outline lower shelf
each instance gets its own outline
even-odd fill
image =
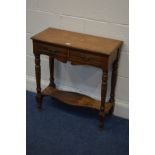
[[[73,92],[71,92],[59,90],[55,88],[49,86],[42,91],[42,95],[47,96],[51,96],[65,103],[70,105],[77,106],[93,108],[99,110],[100,108],[101,102],[94,99],[85,95]],[[107,114],[112,107],[112,103],[106,103],[105,106],[105,111]]]

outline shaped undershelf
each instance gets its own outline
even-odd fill
[[[43,96],[52,96],[54,98],[58,99],[58,100],[70,105],[76,106],[85,107],[91,108],[99,110],[100,109],[101,101],[98,101],[88,96],[74,92],[63,91],[52,87],[50,86],[49,86],[43,90],[42,93]],[[112,107],[112,103],[108,103],[110,102],[106,103],[105,104],[105,111],[107,114]]]

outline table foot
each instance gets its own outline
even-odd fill
[[[42,95],[38,94],[40,95],[36,95],[36,102],[37,104],[36,105],[38,110],[40,111],[42,108]]]
[[[104,127],[104,116],[105,116],[103,112],[100,112],[99,115],[99,129],[102,129],[103,131]]]
[[[114,102],[111,108],[108,113],[109,116],[112,116],[114,112]]]

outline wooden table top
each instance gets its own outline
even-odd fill
[[[94,36],[80,33],[72,32],[69,31],[52,28],[47,28],[47,29],[33,36],[31,39],[35,40],[49,43],[63,46],[72,48],[85,50],[103,54],[109,55],[122,45],[123,42],[119,40],[117,40],[101,37]]]

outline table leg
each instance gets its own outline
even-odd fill
[[[109,72],[103,72],[102,80],[101,91],[101,103],[99,115],[99,127],[102,128],[104,127],[104,123],[105,109],[105,105],[106,97],[107,87],[108,73]]]
[[[111,92],[109,102],[113,104],[112,108],[110,109],[109,114],[112,115],[114,111],[115,103],[115,91],[117,79],[117,74],[118,66],[119,52],[118,50],[118,52],[117,58],[113,63],[112,70],[111,85]]]
[[[41,86],[41,81],[40,83],[41,79],[41,74],[40,59],[40,54],[35,54],[35,68],[36,82],[36,87],[37,85],[36,92],[37,90],[36,100],[38,109],[41,109],[42,101]]]
[[[56,88],[54,87],[56,87],[54,81],[54,58],[50,56],[49,57],[49,62],[50,76],[50,81],[49,86]]]

